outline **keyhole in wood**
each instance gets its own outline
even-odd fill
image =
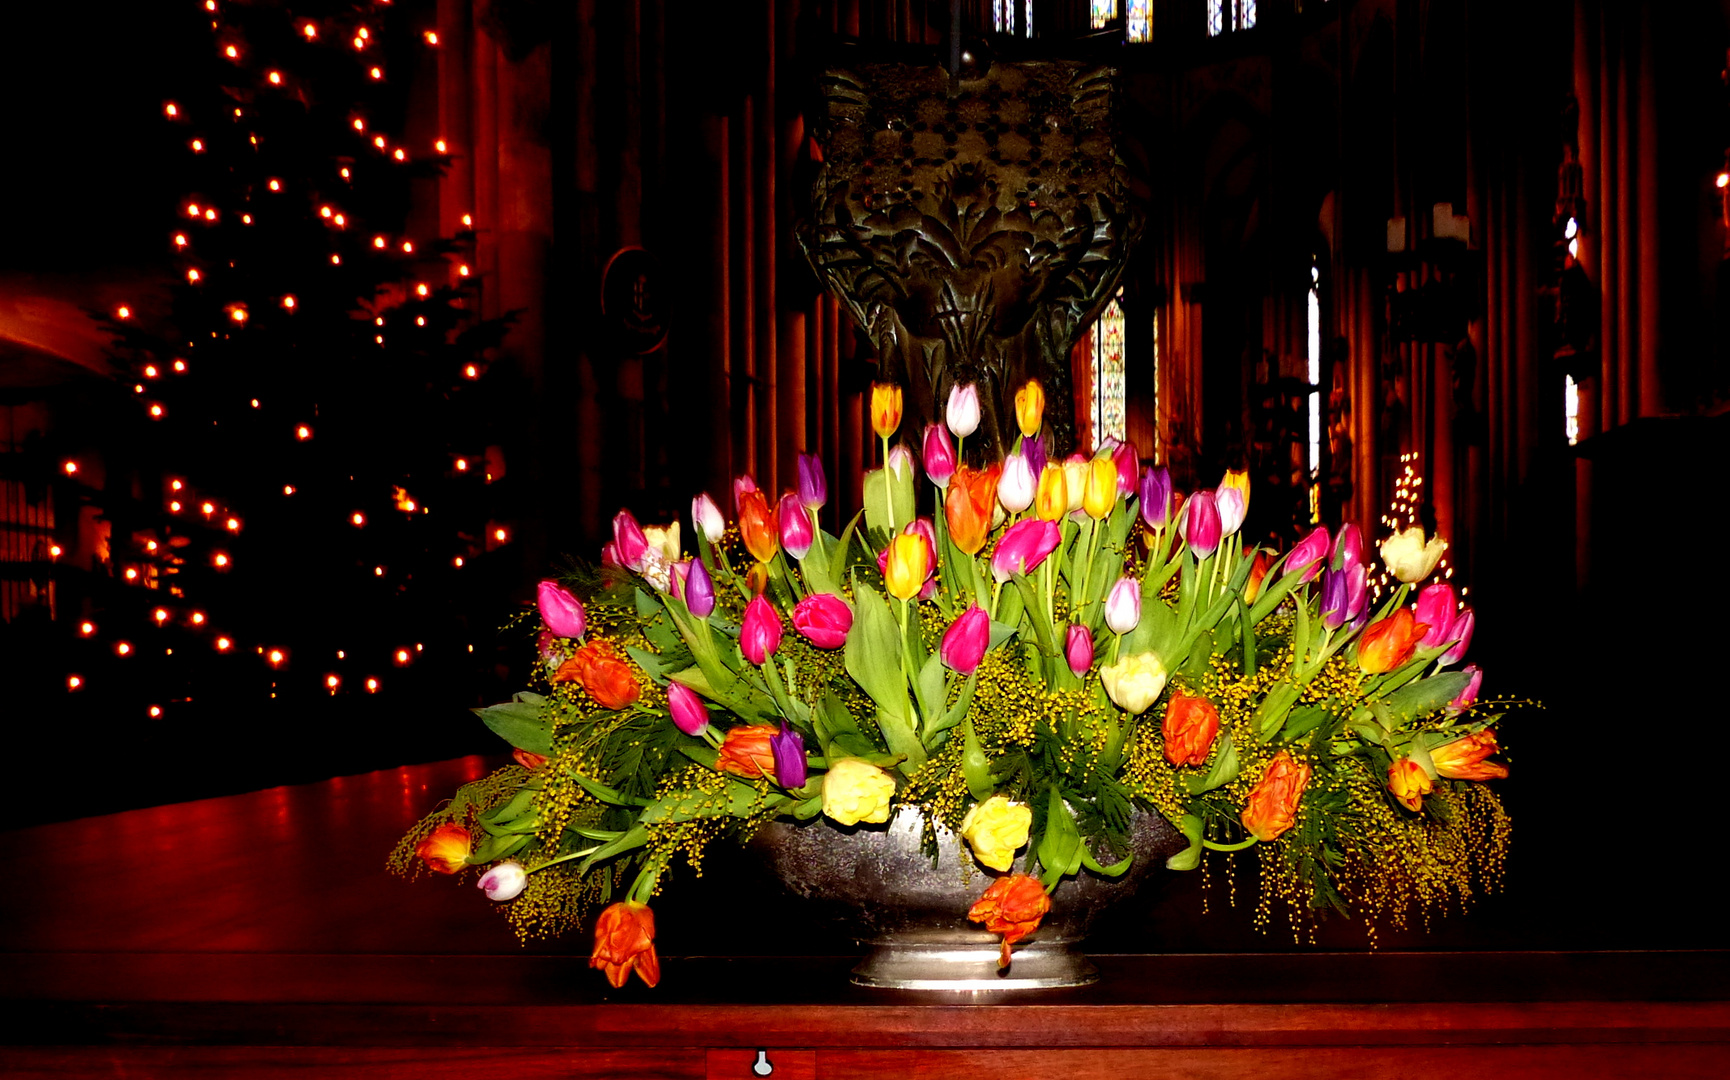
[[[772,1073],[774,1068],[768,1059],[766,1050],[759,1049],[754,1063],[752,1067],[752,1073],[757,1076],[768,1076]]]

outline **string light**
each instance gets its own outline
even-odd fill
[[[437,153],[442,154],[447,153],[447,141],[441,138],[435,141],[434,146]]]
[[[324,218],[329,219],[333,216],[334,211],[329,205],[320,206],[319,214]]]
[[[429,286],[425,283],[417,283],[415,289],[416,295],[423,298],[429,295]]]
[[[171,490],[178,492],[183,489],[184,485],[183,481],[174,478],[170,483]]]
[[[250,407],[256,409],[260,407],[259,399],[253,397],[250,401]]]
[[[436,47],[439,43],[439,37],[436,31],[428,30],[423,33],[423,38],[428,45]]]
[[[227,568],[232,562],[225,553],[218,552],[213,555],[212,560],[213,565],[220,569]]]
[[[279,668],[285,663],[287,656],[284,650],[272,648],[267,654],[266,658],[269,664],[274,668]]]
[[[249,214],[242,214],[242,223],[248,225],[252,224],[252,216]]]
[[[238,533],[241,528],[241,523],[237,518],[229,517],[225,523],[225,528],[232,533]]]
[[[341,261],[340,254],[331,254],[331,261],[333,265],[340,265]]]
[[[157,705],[151,705],[148,709],[148,713],[149,717],[155,719],[161,716],[163,711],[161,707]]]
[[[458,272],[459,276],[464,277],[470,276],[471,271],[469,266],[465,264],[460,264],[458,267]]]
[[[233,45],[227,45],[224,50],[224,55],[228,58],[232,60],[238,59],[239,51],[237,47]]]
[[[310,21],[303,24],[301,29],[303,34],[309,41],[317,38],[317,27]]]
[[[189,216],[195,218],[199,217],[201,213],[201,208],[195,203],[189,203],[186,208]]]
[[[137,569],[132,567],[125,568],[124,575],[125,579],[129,581],[135,581],[139,575]]]
[[[463,372],[464,377],[472,380],[477,379],[479,374],[477,366],[473,364],[465,365]]]
[[[57,544],[50,544],[48,551],[51,559],[57,559],[63,552],[63,548]]]
[[[355,117],[352,122],[354,129],[358,132],[365,130],[365,124],[363,119],[359,117]]]
[[[63,471],[69,476],[76,474],[79,470],[76,461],[68,460],[63,463]]]
[[[352,514],[350,519],[352,524],[356,527],[363,527],[366,523],[365,515],[361,511],[357,511]]]
[[[187,370],[187,362],[183,359],[175,359],[171,366],[176,373],[185,373]]]
[[[201,626],[207,621],[207,616],[201,611],[193,611],[190,615],[190,622],[195,626]]]
[[[281,190],[281,184],[279,180],[275,178],[269,180],[267,185],[269,190],[273,192],[277,192]]]
[[[149,408],[149,415],[154,419],[161,419],[165,417],[166,412],[163,406],[158,403],[152,403]]]
[[[375,249],[383,249],[388,245],[385,237],[381,235],[379,236],[375,236],[372,243]]]
[[[184,234],[176,234],[174,238],[174,242],[177,248],[182,248],[187,246],[188,240]]]
[[[399,148],[393,151],[393,158],[398,161],[406,161],[406,155],[404,149]]]
[[[375,147],[382,150],[386,148],[387,144],[387,140],[382,136],[374,136],[373,143]]]
[[[394,659],[397,666],[407,666],[410,662],[412,658],[410,652],[405,648],[399,648],[394,655]]]
[[[129,642],[123,640],[115,643],[114,648],[115,653],[122,657],[129,656],[133,650]]]
[[[508,538],[507,530],[501,527],[494,530],[494,537],[497,542],[502,543],[507,542]]]
[[[340,677],[334,673],[326,675],[325,684],[330,693],[334,696],[340,686]]]
[[[165,115],[170,118],[177,117],[179,113],[177,105],[172,102],[167,102],[164,107]]]
[[[473,226],[472,214],[464,213],[461,218],[461,222],[464,228],[472,228]]]
[[[172,513],[179,513],[183,505],[177,500],[171,500],[169,504],[169,511]]]
[[[383,76],[382,70],[379,67],[375,66],[369,69],[370,76],[375,80],[382,80]]]
[[[156,623],[160,626],[167,621],[169,614],[164,608],[158,608],[153,611],[152,616]]]
[[[303,441],[310,440],[313,435],[312,429],[307,425],[302,424],[296,427],[295,432],[297,440]]]
[[[201,273],[196,269],[190,269],[186,272],[189,283],[197,284],[201,279]]]
[[[207,222],[214,222],[217,218],[217,211],[212,208],[206,208],[203,214],[203,216]]]
[[[375,577],[380,577],[384,576],[385,571],[382,566],[375,566],[374,571]]]
[[[346,219],[344,215],[339,213],[332,218],[333,224],[339,228],[344,228],[346,225]]]
[[[79,627],[79,634],[84,637],[89,637],[94,635],[97,629],[94,623],[87,621],[83,621]]]
[[[284,496],[292,496],[296,490],[293,485],[284,485],[283,490]]]
[[[286,309],[291,310],[295,308],[297,303],[296,299],[291,293],[282,297],[281,306]]]
[[[70,691],[77,691],[83,687],[84,681],[80,675],[72,674],[67,677],[67,689]]]
[[[455,461],[455,469],[460,472],[467,471],[469,464],[466,458],[459,457]]]
[[[233,643],[231,639],[225,636],[219,636],[215,642],[215,648],[220,652],[227,652],[232,649]]]
[[[242,324],[246,322],[249,316],[247,309],[242,305],[238,305],[229,306],[229,313],[231,320],[237,324]]]
[[[365,688],[367,693],[377,693],[380,684],[378,678],[369,677],[365,682]]]
[[[204,145],[201,139],[193,139],[190,143],[190,147],[194,153],[201,153],[204,149]]]
[[[453,558],[453,566],[456,568],[461,568],[464,564],[464,560],[460,555]]]
[[[281,85],[282,79],[280,72],[273,70],[268,73],[267,78],[272,85]]]
[[[411,253],[415,250],[412,242],[406,240],[401,243],[401,248],[404,253]]]

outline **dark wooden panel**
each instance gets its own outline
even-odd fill
[[[313,1047],[267,1046],[263,1047],[47,1047],[7,1048],[0,1052],[0,1074],[11,1080],[70,1080],[74,1078],[113,1078],[117,1080],[299,1080],[311,1077],[339,1077],[343,1080],[468,1080],[490,1076],[524,1080],[704,1080],[707,1076],[705,1052],[693,1049],[608,1051],[580,1048],[534,1051],[487,1049],[418,1050],[377,1048],[345,1049]]]

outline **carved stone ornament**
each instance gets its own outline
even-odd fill
[[[983,422],[967,448],[1002,456],[1016,437],[1012,395],[1030,377],[1045,385],[1047,425],[1058,453],[1073,448],[1069,350],[1109,301],[1144,218],[1130,198],[1128,170],[1118,148],[1113,115],[1116,70],[1084,60],[990,60],[974,52],[955,80],[939,63],[861,62],[830,66],[818,76],[822,101],[813,130],[821,154],[808,215],[798,223],[798,240],[815,271],[871,338],[884,378],[906,387],[906,435],[916,438],[917,425],[937,419],[952,384],[977,383]]]

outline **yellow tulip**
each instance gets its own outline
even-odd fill
[[[1005,872],[1011,868],[1017,850],[1027,844],[1032,820],[1031,807],[1014,802],[1002,795],[994,795],[972,807],[963,819],[959,831],[981,863],[994,870]]]
[[[1151,652],[1124,656],[1115,663],[1103,666],[1100,670],[1100,677],[1110,699],[1121,708],[1135,716],[1145,712],[1159,697],[1166,685],[1168,673],[1157,655]]]
[[[1087,467],[1083,506],[1087,514],[1096,520],[1104,518],[1110,514],[1116,503],[1118,474],[1116,466],[1112,458],[1094,458]]]
[[[822,796],[822,812],[840,825],[851,826],[862,822],[885,823],[890,815],[890,802],[895,790],[895,780],[884,770],[857,758],[842,758],[831,765],[824,777]]]
[[[871,393],[871,418],[873,429],[880,439],[888,439],[898,428],[903,414],[903,390],[898,384],[886,383],[873,383]]]
[[[1047,464],[1040,475],[1035,501],[1036,514],[1039,518],[1050,521],[1059,521],[1068,511],[1068,495],[1066,475],[1062,465]]]
[[[1243,501],[1243,510],[1247,513],[1250,497],[1250,477],[1247,470],[1237,470],[1233,469],[1226,471],[1219,485],[1219,490],[1224,490],[1228,488],[1236,489],[1241,493]]]
[[[1041,427],[1045,401],[1042,385],[1037,379],[1031,379],[1015,394],[1015,410],[1019,428],[1023,436],[1030,439],[1037,435]]]
[[[1434,569],[1447,547],[1447,542],[1438,536],[1426,542],[1423,527],[1415,525],[1405,530],[1396,532],[1380,545],[1380,553],[1389,570],[1398,580],[1413,585],[1427,578]]]
[[[920,593],[931,570],[931,554],[929,545],[924,536],[917,533],[904,533],[893,538],[888,545],[884,568],[885,586],[892,596],[904,600],[911,599]]]

